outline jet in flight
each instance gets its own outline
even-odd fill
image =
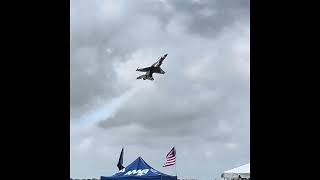
[[[159,67],[161,66],[163,61],[167,56],[168,54],[163,55],[165,56],[160,57],[158,61],[153,64],[149,67],[144,68],[140,69],[139,68],[135,71],[146,72],[145,74],[138,77],[137,78],[137,79],[141,79],[142,78],[144,80],[148,79],[149,80],[154,80],[153,76],[151,75],[154,73],[165,74],[165,72]]]

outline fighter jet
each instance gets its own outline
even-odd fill
[[[138,67],[136,71],[145,72],[146,72],[145,74],[138,77],[137,78],[137,79],[141,79],[142,78],[144,80],[148,79],[149,80],[154,80],[153,76],[151,75],[154,73],[165,74],[165,72],[159,67],[161,66],[163,61],[167,56],[168,54],[163,55],[165,56],[160,57],[158,61],[153,64],[149,67],[144,68],[140,69]]]

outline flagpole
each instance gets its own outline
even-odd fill
[[[174,146],[175,152],[175,158],[176,158],[175,162],[176,160],[175,165],[176,176],[177,178],[177,167],[176,169],[177,163],[177,157],[176,148]]]

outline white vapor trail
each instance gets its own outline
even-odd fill
[[[73,120],[70,122],[78,122],[78,123],[70,125],[72,134],[73,130],[77,130],[91,127],[93,125],[102,120],[105,120],[109,118],[115,114],[121,107],[123,105],[141,88],[137,87],[136,87],[129,90],[120,96],[114,98],[110,101],[106,103],[101,104],[100,106],[92,110],[84,115],[77,120],[79,121],[73,121]]]

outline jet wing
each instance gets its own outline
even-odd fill
[[[165,71],[164,71],[159,67],[155,69],[154,73],[165,74]]]
[[[140,79],[146,76],[144,75],[140,75],[142,76],[139,76],[135,79]]]
[[[165,58],[160,58],[158,61],[153,64],[152,63],[152,67],[160,67],[161,66],[164,59]]]
[[[154,67],[158,64],[161,59],[161,58],[160,56],[159,60],[158,60],[153,64],[150,66]]]
[[[150,70],[150,67],[146,67],[148,68],[137,69],[137,71],[146,72]]]

